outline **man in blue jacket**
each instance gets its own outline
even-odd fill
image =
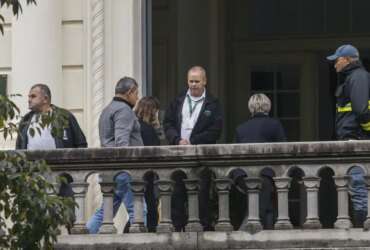
[[[358,49],[351,45],[347,44],[339,47],[333,55],[327,57],[328,60],[333,61],[335,69],[338,74],[338,86],[335,94],[337,99],[336,116],[336,135],[338,140],[365,140],[370,139],[370,117],[369,104],[370,82],[370,74],[364,68],[360,60],[360,55]],[[359,166],[354,166],[349,172],[351,177],[350,186],[353,216],[353,221],[355,226],[362,226],[367,214],[367,193],[365,181],[363,175]]]

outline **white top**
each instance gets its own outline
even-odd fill
[[[55,140],[51,133],[51,128],[50,126],[46,127],[43,129],[36,120],[36,115],[33,115],[27,134],[28,140],[27,149],[35,150],[38,149],[55,149],[56,147]],[[34,136],[31,136],[30,132],[30,128],[33,128],[35,132]],[[37,126],[40,129],[41,133],[37,130]]]
[[[197,121],[202,107],[205,99],[206,91],[205,89],[203,93],[200,97],[194,97],[190,95],[189,89],[185,97],[182,109],[182,115],[181,134],[181,138],[190,141],[190,137],[193,129]]]

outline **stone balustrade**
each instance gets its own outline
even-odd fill
[[[144,147],[77,149],[66,149],[46,151],[28,151],[27,155],[29,159],[45,159],[51,167],[54,175],[67,174],[73,178],[72,188],[75,194],[75,199],[79,206],[76,210],[76,220],[71,234],[86,234],[85,195],[88,187],[87,179],[91,174],[99,173],[102,179],[101,186],[104,203],[104,221],[100,230],[100,234],[114,234],[116,230],[113,223],[113,179],[120,173],[125,172],[131,175],[135,203],[135,217],[129,233],[146,233],[142,212],[143,208],[144,180],[145,173],[152,172],[158,174],[157,186],[160,194],[161,206],[157,233],[167,233],[174,232],[171,217],[171,197],[173,186],[172,174],[181,170],[186,176],[184,183],[187,191],[188,207],[188,223],[185,229],[188,232],[202,232],[202,227],[199,220],[198,202],[199,188],[199,169],[210,169],[214,174],[214,181],[218,196],[218,220],[214,230],[221,232],[229,232],[233,230],[230,220],[229,192],[232,182],[229,177],[232,170],[238,169],[245,172],[246,178],[248,211],[247,216],[239,230],[255,234],[263,230],[259,213],[259,200],[262,179],[261,172],[267,169],[273,173],[273,180],[277,203],[274,230],[291,230],[298,227],[292,220],[291,214],[295,207],[294,202],[298,202],[302,224],[300,229],[322,229],[322,216],[320,208],[324,206],[325,199],[320,198],[322,186],[322,170],[332,172],[331,178],[337,199],[336,210],[331,212],[338,215],[332,229],[349,229],[353,226],[351,222],[349,204],[349,171],[353,166],[362,167],[369,191],[370,189],[370,143],[363,141],[347,142],[322,142],[212,145]],[[295,200],[291,193],[293,187],[301,187],[298,192],[300,201]],[[370,217],[367,217],[363,228],[366,232],[370,227]]]

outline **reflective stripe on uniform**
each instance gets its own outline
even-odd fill
[[[341,107],[338,106],[337,108],[337,112],[340,113],[347,112],[351,112],[352,110],[351,103],[347,103],[345,106]],[[370,111],[370,99],[368,102],[369,107],[368,105],[368,108]]]
[[[370,122],[366,122],[368,123],[364,123],[360,124],[363,130],[368,131],[370,131]]]

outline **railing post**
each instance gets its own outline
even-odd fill
[[[101,190],[103,194],[103,209],[104,213],[103,222],[101,227],[99,231],[100,234],[114,234],[118,231],[117,230],[114,225],[113,220],[113,191],[114,183],[112,182],[102,182],[101,184],[100,182],[101,188]]]
[[[259,212],[259,193],[261,188],[261,184],[262,182],[260,178],[250,177],[246,177],[248,178],[244,178],[245,180],[246,185],[248,189],[248,210],[249,212],[247,221],[245,225],[242,225],[242,229],[245,231],[252,233],[256,233],[262,230],[263,229],[260,221]]]
[[[173,183],[175,182],[168,180],[159,180],[154,183],[158,185],[159,192],[160,190],[161,206],[161,219],[159,224],[157,227],[157,232],[160,233],[164,233],[171,232],[173,231],[173,227],[171,217],[171,196],[173,189]]]
[[[198,198],[199,188],[199,179],[193,179],[189,180],[184,178],[184,182],[186,187],[188,197],[189,215],[188,223],[185,228],[185,231],[190,232],[199,232],[203,231],[203,229],[200,223],[199,216],[199,202]]]
[[[369,231],[370,229],[370,176],[364,176],[365,178],[366,183],[368,192],[367,215],[367,217],[364,223],[364,231]]]
[[[215,181],[218,194],[219,206],[219,215],[218,222],[215,227],[216,232],[217,231],[232,231],[233,229],[232,225],[230,224],[229,207],[229,192],[231,184],[231,183],[230,179],[226,178],[222,178],[224,179],[216,179]]]
[[[74,195],[74,199],[78,206],[76,207],[75,208],[75,215],[76,219],[74,224],[71,230],[71,234],[88,234],[88,230],[86,226],[85,215],[85,198],[87,190],[88,184],[89,183],[83,182],[78,182],[76,183],[74,182],[69,184],[71,185]]]
[[[337,187],[338,199],[338,213],[337,220],[334,225],[335,228],[343,229],[347,229],[353,227],[352,223],[351,222],[348,211],[348,183],[349,177],[350,176],[347,175],[343,176],[334,176],[333,178]]]
[[[137,180],[133,180],[131,183],[131,189],[134,195],[134,220],[133,225],[130,226],[129,232],[132,233],[138,233],[147,232],[147,230],[145,226],[144,225],[144,220],[143,216],[144,210],[144,202],[145,182],[143,181]]]
[[[288,202],[288,193],[289,191],[291,178],[289,177],[276,177],[272,179],[274,179],[275,185],[277,189],[278,203],[278,216],[277,221],[274,226],[275,229],[281,230],[292,229],[293,227],[290,221],[289,215]]]
[[[322,226],[319,219],[318,212],[318,192],[321,178],[317,177],[303,177],[304,184],[306,188],[307,196],[307,215],[305,223],[303,224],[303,228],[310,229],[320,229]]]

